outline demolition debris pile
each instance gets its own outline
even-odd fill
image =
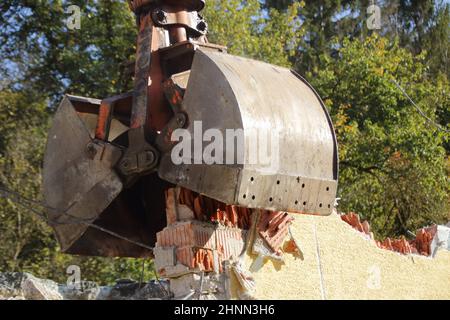
[[[419,230],[415,239],[409,242],[405,238],[374,241],[368,222],[361,222],[357,214],[339,215],[335,213],[327,217],[300,215],[293,215],[283,212],[247,209],[226,205],[181,188],[175,188],[167,191],[167,227],[157,234],[155,253],[155,264],[159,273],[168,279],[174,299],[282,299],[396,298],[450,298],[450,260],[449,245],[450,227],[435,225]],[[358,231],[351,230],[348,224]]]
[[[165,280],[140,284],[136,282],[120,280],[113,286],[98,286],[87,281],[75,286],[60,285],[48,280],[38,279],[28,274],[12,273],[0,274],[0,299],[54,299],[101,300],[126,299],[407,299],[450,299],[450,259],[449,244],[450,226],[432,226],[419,230],[415,240],[390,239],[380,242],[374,240],[368,223],[360,220],[357,214],[351,213],[344,215],[333,214],[327,217],[297,215],[227,206],[184,189],[176,188],[167,191],[167,227],[158,233],[155,251],[155,265],[158,272]]]
[[[140,284],[131,280],[119,280],[114,286],[99,286],[92,282],[88,282],[84,281],[73,285],[58,284],[53,281],[37,278],[27,273],[0,273],[0,300],[141,300],[166,299],[169,297],[167,281],[152,281]]]
[[[167,226],[157,233],[157,242],[154,250],[156,270],[164,280],[140,284],[132,281],[119,281],[113,286],[97,286],[89,281],[72,286],[56,284],[52,281],[38,279],[28,274],[10,273],[0,274],[0,299],[34,299],[57,300],[65,299],[90,300],[139,299],[347,299],[450,299],[450,226],[431,226],[418,230],[415,239],[408,240],[404,238],[376,241],[370,231],[370,225],[354,213],[340,215],[335,212],[329,217],[293,214],[284,212],[248,209],[224,204],[183,188],[171,188],[166,191],[166,214]]]
[[[449,239],[450,235],[450,223],[446,226],[434,225],[420,229],[416,233],[415,239],[408,241],[404,236],[398,239],[387,238],[383,241],[375,241],[377,246],[381,248],[405,254],[420,254],[426,256],[434,256],[434,255],[439,247],[443,247],[450,251],[450,243]],[[366,221],[361,221],[358,214],[352,212],[341,216],[342,220],[348,223],[355,229],[367,235],[372,239],[374,239],[373,235],[370,231],[370,224]]]

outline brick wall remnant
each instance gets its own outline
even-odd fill
[[[417,230],[415,239],[409,241],[403,236],[398,239],[387,238],[381,241],[376,241],[377,246],[380,248],[397,252],[403,254],[418,254],[426,256],[431,256],[435,250],[436,244],[445,242],[449,238],[450,232],[450,228],[443,226],[434,225]],[[370,227],[367,221],[361,222],[359,215],[351,211],[350,213],[341,215],[341,219],[350,225],[356,230],[364,234],[370,236],[373,240],[373,235],[370,231]],[[440,247],[446,247],[445,244]]]
[[[216,222],[228,227],[234,227],[246,230],[250,229],[251,217],[253,210],[248,208],[240,207],[233,205],[226,205],[226,204],[199,194],[187,189],[179,188],[178,194],[178,204],[189,208],[194,214],[196,220],[205,221]]]
[[[157,241],[155,249],[155,264],[160,275],[167,277],[178,276],[183,273],[196,272],[210,272],[221,273],[223,269],[222,265],[224,261],[236,258],[243,252],[247,231],[237,227],[245,223],[240,223],[237,214],[245,213],[245,219],[250,219],[250,210],[242,210],[234,206],[227,206],[219,202],[197,194],[189,190],[181,188],[173,188],[166,191],[166,205],[167,227],[157,233]]]

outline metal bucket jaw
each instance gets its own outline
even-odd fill
[[[108,206],[118,195],[122,189],[122,184],[120,179],[111,167],[118,160],[121,154],[120,149],[109,144],[100,145],[93,142],[87,124],[82,121],[75,110],[69,97],[65,97],[60,106],[54,118],[52,127],[49,134],[44,164],[44,193],[47,205],[56,209],[49,212],[49,216],[54,226],[63,251],[68,249],[84,232],[88,227],[88,223],[92,223]]]
[[[185,132],[179,132],[180,141],[171,151],[163,155],[159,169],[159,176],[165,180],[226,203],[255,208],[323,215],[331,214],[335,202],[338,171],[338,156],[336,139],[332,123],[325,107],[313,88],[302,78],[290,70],[265,63],[221,53],[198,50],[195,54],[183,102],[183,110],[188,116],[189,124]]]
[[[129,128],[115,119],[111,124],[110,141],[100,141],[93,138],[98,116],[100,100],[71,96],[65,96],[54,117],[52,126],[48,136],[43,169],[43,187],[45,202],[49,208],[48,217],[63,251],[72,254],[103,256],[143,257],[152,255],[152,251],[100,230],[103,228],[122,236],[150,247],[154,245],[157,231],[165,226],[164,208],[164,191],[167,185],[154,174],[145,177],[131,188],[125,189],[121,180],[114,167],[123,154],[123,147],[116,143]],[[146,192],[152,193],[146,197]]]

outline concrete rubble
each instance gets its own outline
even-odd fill
[[[250,271],[245,270],[240,262],[240,258],[248,248],[260,254],[262,259],[273,259],[278,261],[282,259],[284,239],[288,237],[290,225],[293,219],[286,213],[247,209],[234,206],[229,206],[181,188],[168,189],[166,196],[166,208],[167,226],[157,234],[157,241],[154,251],[154,262],[156,270],[166,281],[145,283],[140,288],[137,282],[121,282],[111,287],[99,287],[86,282],[76,288],[60,285],[52,281],[39,279],[29,274],[3,274],[3,281],[0,281],[0,296],[7,299],[58,300],[68,299],[83,300],[146,299],[197,299],[201,300],[222,299],[230,299],[234,296],[241,299],[253,299],[255,284]],[[251,226],[257,232],[250,238]]]
[[[167,281],[152,281],[140,284],[137,282],[129,280],[121,280],[112,286],[98,286],[92,282],[82,282],[77,285],[68,285],[58,284],[54,281],[37,278],[28,273],[14,273],[0,273],[0,300],[154,300],[167,299],[171,298]]]
[[[407,254],[382,248],[369,235],[354,228],[342,219],[342,215],[336,212],[329,216],[292,215],[295,219],[289,229],[293,236],[284,243],[282,261],[278,262],[273,259],[263,259],[251,251],[247,251],[242,264],[243,269],[250,271],[255,285],[254,299],[315,299],[359,299],[450,299],[450,251],[445,249],[445,235],[434,235],[432,239],[442,239],[435,241],[441,245],[431,256],[414,253]],[[358,226],[362,230],[362,220]]]
[[[160,276],[169,280],[170,290],[175,299],[224,299],[229,298],[227,287],[228,274],[224,268],[224,261],[232,261],[238,257],[244,249],[247,230],[241,229],[237,226],[243,226],[247,222],[238,220],[238,213],[235,207],[225,206],[210,199],[199,196],[188,190],[179,188],[167,190],[166,202],[167,227],[157,234],[157,242],[154,252],[156,269]]]

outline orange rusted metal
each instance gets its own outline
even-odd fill
[[[54,201],[61,210],[79,202],[76,216],[128,237],[133,241],[104,234],[98,230],[86,229],[82,223],[71,226],[58,226],[65,253],[116,256],[151,256],[156,239],[164,246],[175,246],[181,262],[209,271],[216,260],[238,255],[243,233],[251,227],[253,213],[262,209],[292,211],[325,215],[331,213],[337,185],[337,146],[330,118],[318,95],[303,78],[287,69],[225,54],[226,48],[205,43],[208,26],[199,13],[206,2],[202,0],[129,0],[129,6],[135,13],[139,30],[135,66],[134,89],[131,95],[100,100],[72,97],[65,101],[58,116],[45,161],[46,201]],[[275,125],[273,129],[283,133],[280,164],[289,164],[281,170],[243,165],[231,167],[209,165],[184,169],[172,168],[168,155],[174,145],[170,138],[174,130],[181,128],[190,129],[195,121],[202,121],[210,127],[220,130],[256,128],[270,118]],[[262,211],[262,218],[258,226],[259,233],[274,251],[279,252],[292,220],[284,211]],[[369,232],[369,225],[358,220],[356,224],[359,231]],[[204,231],[184,222],[194,221],[205,226]],[[318,141],[310,141],[310,131],[317,129]],[[61,148],[64,135],[73,147]],[[284,84],[276,90],[267,90],[272,83]],[[294,148],[313,152],[302,152],[293,157],[291,153]],[[217,248],[212,250],[207,232],[215,241]],[[288,123],[295,132],[286,133],[284,123]],[[185,187],[175,192],[166,190],[174,186]],[[321,165],[314,166],[315,158],[323,158]],[[288,191],[302,198],[289,199]],[[298,170],[305,163],[310,164],[306,171]],[[300,100],[290,94],[298,91]],[[81,133],[73,131],[74,124]],[[181,172],[185,178],[176,177]],[[287,159],[298,159],[292,163]]]
[[[164,79],[161,67],[159,48],[160,38],[160,34],[155,26],[153,26],[153,31],[151,50],[151,57],[150,78],[151,80],[148,87],[148,94],[149,98],[148,105],[148,113],[146,123],[147,130],[151,132],[160,131],[164,128],[173,116],[173,113],[169,105],[164,97],[164,93],[162,84]]]
[[[183,90],[176,85],[172,79],[167,79],[162,85],[162,87],[166,97],[174,109],[181,110],[184,96],[184,94]]]
[[[165,1],[160,1],[167,5],[176,6],[181,6],[185,7],[190,10],[194,10],[198,11],[202,10],[205,4],[205,0],[163,0]],[[127,0],[128,3],[131,10],[137,13],[144,7],[159,2],[155,0]]]
[[[100,105],[99,110],[97,124],[95,132],[95,138],[101,140],[107,140],[111,116],[112,114],[112,106],[110,102],[103,100]]]

